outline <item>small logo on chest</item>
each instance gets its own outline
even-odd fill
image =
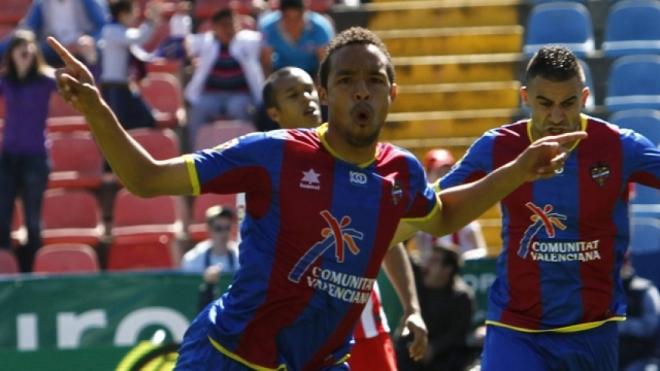
[[[316,172],[313,168],[306,171],[302,171],[303,176],[299,184],[300,188],[308,189],[313,190],[320,190],[320,182],[319,178],[321,174]]]
[[[349,177],[350,183],[357,185],[363,186],[367,184],[368,179],[366,174],[359,172],[354,171],[350,171],[349,173]]]
[[[611,173],[610,167],[606,164],[602,162],[598,162],[590,167],[590,173],[591,177],[598,185],[602,187],[605,183],[609,177]]]

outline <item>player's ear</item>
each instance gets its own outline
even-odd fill
[[[528,93],[527,86],[521,86],[520,89],[520,98],[524,105],[529,106],[529,97]]]
[[[586,105],[588,98],[590,94],[590,90],[589,87],[585,86],[582,90],[580,100],[581,106],[583,109]]]
[[[269,118],[274,121],[278,123],[280,123],[280,114],[278,109],[273,107],[270,107],[266,109],[266,112]]]
[[[317,85],[317,89],[321,105],[328,105],[327,94],[327,90],[321,86],[319,85]]]
[[[389,93],[391,101],[394,101],[396,97],[398,94],[398,86],[396,83],[392,83],[390,87],[390,89]]]

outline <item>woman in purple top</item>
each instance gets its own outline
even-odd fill
[[[50,96],[55,90],[55,82],[51,72],[47,67],[39,50],[33,32],[20,30],[12,38],[3,59],[3,73],[0,77],[0,95],[4,100],[6,113],[2,144],[0,152],[0,248],[10,248],[10,229],[15,198],[20,197],[23,205],[27,230],[27,244],[19,250],[19,262],[23,271],[30,271],[35,252],[41,246],[40,229],[40,220],[43,194],[46,188],[50,169],[46,147],[45,132]]]

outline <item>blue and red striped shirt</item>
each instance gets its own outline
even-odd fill
[[[544,331],[578,331],[595,327],[606,321],[621,320],[625,317],[626,304],[619,276],[619,271],[629,240],[628,199],[628,182],[636,182],[660,188],[660,151],[647,139],[632,131],[583,115],[582,126],[589,136],[573,148],[562,171],[552,178],[525,183],[501,201],[503,248],[497,263],[497,278],[490,290],[487,323],[529,332]],[[475,142],[461,161],[439,182],[443,189],[474,180],[514,159],[531,143],[529,119],[489,131]]]
[[[247,135],[212,149],[198,152],[186,158],[195,192],[246,193],[246,216],[241,228],[240,267],[229,290],[213,304],[209,318],[215,325],[209,334],[215,347],[228,356],[251,367],[276,368],[284,365],[293,370],[314,370],[343,361],[348,353],[353,330],[370,295],[383,259],[399,222],[406,218],[424,218],[439,209],[434,191],[428,185],[421,165],[411,153],[387,144],[378,144],[375,160],[359,166],[343,161],[324,140],[327,125],[314,129],[282,130]]]

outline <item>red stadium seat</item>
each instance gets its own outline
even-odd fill
[[[115,244],[122,244],[152,242],[172,242],[183,232],[181,217],[183,204],[179,198],[172,196],[162,196],[150,198],[140,198],[130,193],[125,189],[121,189],[115,199],[113,209],[114,223],[111,233]]]
[[[52,94],[50,99],[48,117],[74,116],[81,116],[81,114],[77,111],[58,94]]]
[[[210,18],[217,10],[229,7],[231,2],[230,0],[196,0],[194,4],[194,16],[199,19]]]
[[[2,0],[0,3],[0,23],[4,23],[15,24],[23,18],[27,13],[32,1],[30,0]]]
[[[98,260],[95,252],[93,248],[84,244],[55,244],[44,246],[38,250],[35,258],[33,271],[36,273],[78,273],[99,272],[99,267]]]
[[[42,240],[45,245],[57,243],[80,243],[94,246],[98,245],[103,234],[103,228],[100,207],[96,198],[88,192],[83,190],[71,190],[58,189],[47,191],[44,196],[42,212]]]
[[[49,178],[48,188],[97,188],[102,184],[103,166],[103,160],[96,144],[89,133],[82,133],[79,132],[67,134],[61,133],[50,135],[51,144],[49,151],[52,164],[52,171]]]
[[[219,120],[201,127],[198,131],[194,147],[195,150],[210,148],[217,146],[231,139],[236,138],[242,135],[254,132],[254,128],[251,123],[232,120]]]
[[[0,23],[0,39],[4,38],[12,33],[15,27],[13,24],[4,23]]]
[[[89,127],[84,117],[84,116],[79,115],[77,116],[59,116],[49,117],[47,120],[47,129],[49,133],[67,132],[82,131],[89,131]]]
[[[205,217],[206,210],[215,205],[228,206],[235,210],[236,210],[236,194],[215,194],[209,193],[200,195],[193,200],[193,206],[192,219],[188,229],[189,236],[192,241],[198,242],[208,238],[208,232]],[[232,233],[235,239],[237,234],[237,230],[233,230]]]
[[[5,249],[0,249],[0,275],[9,274],[14,274],[19,273],[19,269],[17,260],[11,250]]]
[[[130,130],[129,134],[149,152],[155,159],[162,160],[178,156],[181,155],[178,138],[175,132],[170,129],[161,129],[139,128]]]
[[[155,116],[158,126],[173,128],[177,126],[184,114],[183,103],[182,89],[179,82],[174,76],[164,73],[152,73],[142,80],[140,84],[141,92],[146,100],[155,111]]]
[[[119,270],[169,269],[179,268],[180,257],[175,246],[165,241],[151,241],[149,242],[142,242],[113,244],[110,248],[108,254],[108,262],[107,269],[112,271]]]

